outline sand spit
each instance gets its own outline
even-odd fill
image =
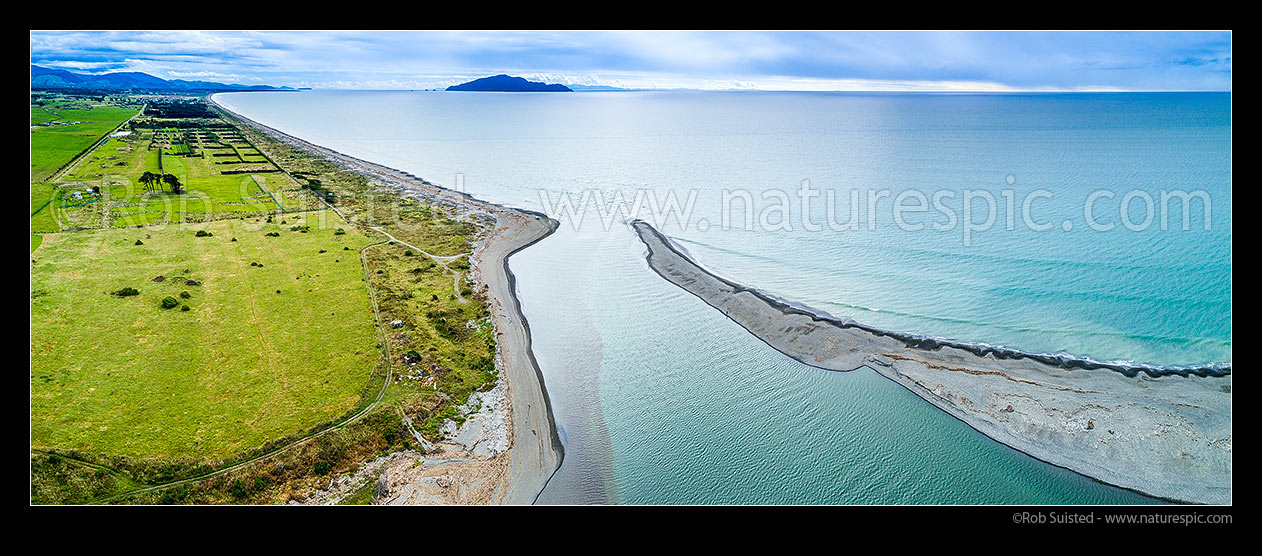
[[[1072,358],[1058,358],[998,348],[979,349],[972,345],[891,333],[793,304],[718,276],[701,267],[682,249],[647,223],[636,220],[631,225],[648,248],[648,265],[664,278],[710,304],[775,349],[803,363],[826,370],[851,371],[865,366],[892,380],[989,437],[1039,459],[1111,484],[1172,501],[1217,504],[1231,504],[1231,379],[1229,366],[1187,367],[1120,366]]]
[[[320,156],[360,174],[379,187],[412,198],[464,211],[469,217],[492,221],[492,230],[473,247],[471,279],[476,286],[486,285],[491,301],[491,311],[497,332],[497,364],[507,392],[506,407],[510,415],[506,418],[492,416],[476,421],[494,445],[499,435],[508,435],[508,452],[498,452],[490,457],[478,450],[481,442],[462,444],[455,442],[442,443],[444,455],[425,455],[430,469],[436,460],[451,460],[454,465],[439,485],[431,485],[428,472],[393,473],[395,483],[407,485],[423,479],[434,497],[400,496],[395,488],[388,489],[393,503],[461,503],[530,504],[536,499],[560,464],[563,452],[542,374],[532,353],[529,325],[522,314],[514,277],[508,266],[508,258],[552,234],[560,223],[538,212],[489,203],[467,194],[437,186],[411,174],[342,154],[307,142],[244,117],[215,102],[212,94],[208,101],[254,129],[311,154]],[[396,464],[413,470],[414,458],[396,458]],[[455,495],[437,496],[436,488]]]

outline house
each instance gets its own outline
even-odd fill
[[[394,328],[399,328],[403,327],[403,321],[401,320],[395,320],[390,322],[390,325]]]

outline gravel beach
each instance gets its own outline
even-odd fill
[[[1231,376],[1229,367],[1167,368],[1111,364],[990,347],[985,348],[875,329],[783,300],[711,273],[692,260],[686,251],[644,221],[631,223],[648,250],[648,264],[664,278],[705,301],[775,349],[807,365],[838,372],[869,368],[907,388],[913,393],[993,439],[1039,459],[1113,485],[1172,501],[1214,504],[1231,504]]]

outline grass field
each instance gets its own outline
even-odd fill
[[[424,436],[435,439],[438,428],[446,418],[459,419],[452,404],[462,404],[472,392],[492,385],[496,377],[493,359],[495,348],[494,334],[483,293],[470,291],[467,277],[468,259],[459,259],[450,266],[462,275],[460,287],[466,302],[460,303],[451,275],[427,258],[398,244],[371,248],[367,253],[368,268],[384,321],[401,320],[404,327],[391,330],[388,339],[400,378],[388,393],[387,399],[400,404],[411,416]],[[300,178],[336,194],[339,207],[351,220],[365,226],[378,226],[399,238],[441,257],[470,252],[479,228],[472,222],[460,220],[450,211],[391,194],[383,194],[358,175],[245,127],[243,137],[265,149],[277,162]],[[436,388],[420,386],[421,370],[434,379]],[[422,361],[414,365],[401,357],[409,351],[416,351]]]
[[[352,471],[358,464],[389,451],[412,448],[413,438],[400,419],[402,411],[431,442],[445,420],[464,421],[455,409],[471,392],[494,385],[495,336],[484,295],[470,288],[467,259],[458,259],[447,267],[365,228],[375,225],[436,255],[467,255],[481,227],[456,213],[381,192],[364,178],[326,160],[294,150],[252,130],[205,119],[191,123],[168,119],[134,126],[131,135],[106,140],[49,183],[31,183],[31,397],[32,503],[80,503],[206,472],[284,446],[289,449],[239,470],[185,486],[128,495],[118,501],[138,503],[281,502],[310,495],[314,478]],[[382,390],[388,364],[394,374],[381,401],[363,417],[295,447],[289,443],[355,412]],[[145,171],[175,175],[185,186],[184,194],[143,188],[138,179]],[[91,103],[75,100],[56,113],[32,106],[32,122],[51,121]],[[402,327],[379,329],[367,288],[371,285],[383,321],[402,320]],[[353,223],[343,221],[319,199],[337,203]],[[33,144],[31,171],[47,153]],[[136,295],[112,295],[123,288],[136,288]]]
[[[85,203],[80,199],[56,197],[50,207],[55,216],[34,215],[33,220],[41,220],[36,231],[52,231],[68,228],[124,227],[166,222],[202,222],[227,218],[250,217],[252,213],[279,213],[323,209],[324,205],[300,185],[262,158],[248,164],[226,165],[218,163],[223,157],[170,154],[191,151],[187,142],[174,143],[178,148],[165,147],[175,136],[173,131],[141,129],[129,136],[110,140],[87,155],[55,185],[64,191],[81,191],[98,186],[102,194],[98,202]],[[173,195],[166,189],[153,190],[142,185],[138,180],[144,172],[173,174],[184,184],[186,193]],[[44,200],[39,189],[32,188],[32,205]],[[199,133],[178,136],[195,141]]]
[[[31,211],[31,224],[33,232],[54,232],[59,230],[54,199],[60,197],[60,191],[52,185],[41,183],[80,153],[138,111],[114,106],[77,103],[57,103],[44,106],[31,105]],[[71,125],[39,125],[50,122],[75,123]]]
[[[357,405],[370,374],[382,357],[357,250],[372,240],[351,229],[336,235],[331,223],[322,227],[315,221],[330,214],[326,211],[274,221],[230,220],[199,225],[52,234],[45,237],[31,267],[31,448],[68,450],[143,458],[222,459],[343,414]],[[159,301],[169,296],[190,307],[163,309]],[[125,287],[137,288],[139,295],[121,298],[110,293]],[[310,232],[292,231],[291,227],[311,225]],[[214,235],[196,238],[195,230],[206,230]]]
[[[53,107],[38,106],[33,104],[31,106],[31,125],[35,125],[58,120],[60,116]]]
[[[55,214],[55,209],[49,209],[54,197],[58,192],[55,187],[45,184],[31,184],[30,188],[31,198],[31,226],[32,232],[58,232],[58,227]]]
[[[59,168],[121,123],[137,113],[138,111],[119,107],[104,105],[86,109],[82,108],[64,109],[54,105],[43,107],[32,105],[32,126],[36,126],[31,131],[31,168],[30,181],[35,182],[46,180]],[[78,122],[71,125],[38,126],[38,124],[54,121],[67,123]]]

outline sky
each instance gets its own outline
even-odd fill
[[[31,64],[86,73],[138,71],[164,78],[297,87],[360,89],[435,89],[489,75],[504,73],[552,83],[639,88],[654,88],[867,91],[1231,91],[1231,32],[852,32],[655,31],[575,32],[443,31],[437,32],[367,31],[106,31],[31,31]]]

